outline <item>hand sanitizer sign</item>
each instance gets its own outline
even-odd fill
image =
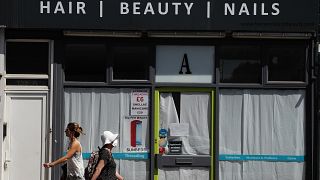
[[[132,147],[136,147],[138,145],[142,145],[142,121],[140,120],[132,120],[130,124],[131,128],[131,145]]]
[[[124,147],[123,151],[126,152],[136,152],[134,153],[141,152],[148,152],[149,150],[147,146],[148,142],[147,140],[148,124],[148,116],[125,116],[125,122],[123,128],[124,135],[125,133],[127,137],[122,139],[122,146]]]

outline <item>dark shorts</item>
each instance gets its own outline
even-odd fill
[[[85,180],[85,178],[84,177],[74,176],[67,176],[67,180]]]

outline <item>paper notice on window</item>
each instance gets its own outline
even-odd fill
[[[177,137],[184,136],[189,136],[189,124],[187,123],[173,123],[169,124],[169,126],[170,136],[179,136]]]
[[[148,109],[149,104],[149,100],[148,96],[149,94],[148,90],[144,89],[141,89],[137,90],[132,90],[131,95],[131,108],[130,115],[134,116],[138,115],[139,116],[146,116],[148,115],[149,107]]]

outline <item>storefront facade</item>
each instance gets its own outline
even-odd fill
[[[70,122],[79,122],[85,133],[80,139],[85,160],[101,144],[100,134],[107,129],[120,134],[119,145],[113,153],[119,171],[126,179],[139,180],[232,179],[261,179],[284,180],[319,179],[319,144],[318,101],[319,97],[318,60],[319,47],[318,34],[318,1],[303,3],[297,0],[265,1],[250,2],[212,1],[118,1],[86,0],[80,1],[34,0],[24,1],[0,1],[0,109],[1,163],[0,168],[1,180],[32,179],[60,179],[61,168],[43,169],[40,164],[58,158],[66,152],[65,125]],[[20,153],[22,149],[26,149],[24,154]]]

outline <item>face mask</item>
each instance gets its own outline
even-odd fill
[[[117,139],[113,141],[112,145],[115,147],[118,145],[118,140]]]

